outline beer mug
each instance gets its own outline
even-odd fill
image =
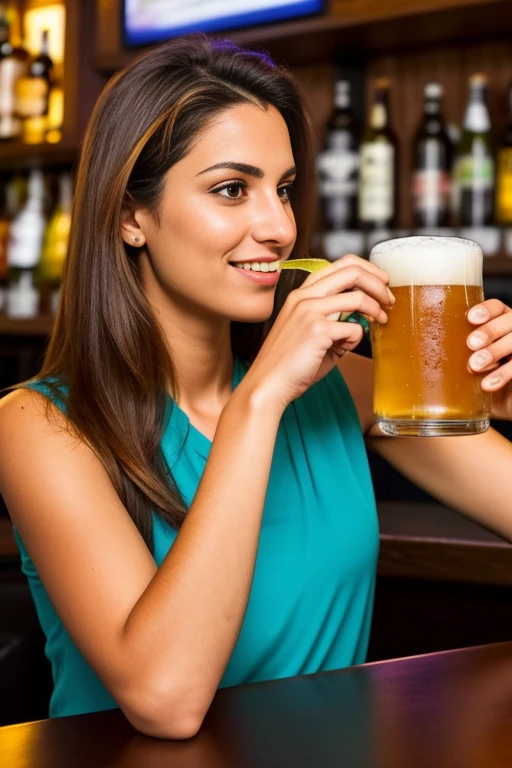
[[[374,364],[374,411],[382,431],[389,435],[430,436],[476,434],[489,428],[490,396],[481,389],[482,376],[468,371],[469,350],[466,339],[473,328],[465,316],[469,309],[483,300],[482,250],[476,242],[454,237],[424,237],[416,236],[395,239],[379,243],[371,250],[370,261],[388,273],[390,279],[389,286],[397,301],[389,312],[387,325],[372,323],[372,344]]]

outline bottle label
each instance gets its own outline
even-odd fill
[[[413,193],[415,210],[420,211],[433,212],[447,209],[449,205],[450,193],[450,183],[449,174],[445,171],[437,169],[425,169],[415,173],[413,179]]]
[[[17,282],[9,285],[7,293],[7,304],[6,308],[8,316],[14,318],[33,318],[39,313],[40,298],[38,290],[34,287],[34,275],[30,272],[22,274]]]
[[[16,85],[16,111],[19,116],[24,117],[35,117],[45,115],[48,108],[48,82],[43,78],[21,78]]]
[[[15,98],[15,88],[17,80],[21,77],[24,71],[24,64],[12,56],[10,56],[0,61],[0,115],[7,117],[11,117],[14,110]]]
[[[458,185],[461,189],[484,190],[492,189],[494,185],[494,165],[492,157],[481,151],[475,151],[470,155],[466,155],[459,158],[457,162],[456,171],[456,177]]]
[[[342,152],[331,149],[322,152],[318,155],[317,162],[317,167],[319,174],[319,194],[324,197],[345,196],[355,196],[357,192],[359,164],[359,155],[355,152]]]
[[[383,142],[364,143],[361,148],[361,175],[360,182],[359,215],[362,222],[381,221],[386,221],[392,218],[394,213],[394,146]]]
[[[498,213],[498,218],[501,223],[512,224],[512,148],[504,148],[499,151],[498,162],[498,189],[497,193]]]

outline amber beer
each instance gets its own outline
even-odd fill
[[[373,323],[372,344],[375,369],[374,380],[374,409],[383,433],[394,435],[427,436],[473,434],[485,431],[489,426],[490,397],[481,388],[482,375],[471,374],[468,369],[470,352],[466,340],[473,327],[466,318],[467,309],[483,300],[482,267],[482,250],[476,243],[458,238],[440,237],[407,237],[379,243],[372,249],[370,260],[390,275],[390,287],[396,299],[395,305],[388,313],[388,324]]]

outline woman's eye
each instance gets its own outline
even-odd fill
[[[231,199],[239,199],[245,195],[243,195],[244,185],[240,183],[230,183],[222,187],[213,190],[214,193],[226,198]]]
[[[293,199],[294,189],[294,183],[289,183],[278,188],[278,193],[281,198],[285,200],[289,201]]]

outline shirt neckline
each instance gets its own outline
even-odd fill
[[[177,421],[181,427],[180,432],[184,433],[186,441],[204,458],[207,458],[211,449],[212,441],[191,423],[189,417],[173,399],[169,394],[169,398],[172,404],[172,410],[170,422],[168,428],[172,429],[172,423]],[[243,377],[244,371],[241,361],[235,357],[234,361],[232,381],[232,392],[237,387]]]

